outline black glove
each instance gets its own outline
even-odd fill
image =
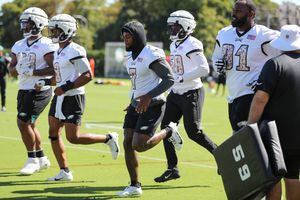
[[[217,60],[215,64],[217,67],[217,72],[221,74],[225,74],[226,72],[226,63],[224,59],[221,59]]]

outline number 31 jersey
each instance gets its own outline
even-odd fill
[[[235,27],[230,26],[226,27],[219,31],[216,41],[217,41],[213,56],[213,60],[214,68],[217,69],[215,64],[217,60],[221,59],[225,60],[226,70],[226,82],[229,92],[228,100],[230,104],[235,99],[241,96],[254,93],[254,92],[251,88],[255,85],[262,68],[266,61],[273,57],[278,55],[280,53],[269,45],[269,42],[279,36],[279,32],[270,29],[262,25],[255,25],[250,30],[240,34]]]

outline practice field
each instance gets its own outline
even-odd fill
[[[48,107],[39,119],[38,127],[42,135],[44,149],[52,164],[49,169],[30,176],[20,176],[18,172],[26,160],[26,151],[16,124],[16,104],[17,84],[9,79],[7,90],[7,112],[0,112],[0,148],[1,152],[0,173],[0,199],[118,199],[115,193],[127,186],[129,179],[124,160],[123,147],[121,147],[121,154],[117,160],[112,160],[108,147],[102,144],[90,145],[72,145],[65,140],[70,168],[74,176],[74,182],[49,182],[45,180],[58,173],[59,169],[51,149],[47,132],[48,128],[47,119]],[[142,184],[143,196],[139,199],[152,199],[167,200],[171,199],[202,200],[221,200],[226,198],[221,179],[217,174],[216,164],[213,157],[203,148],[188,139],[181,122],[178,128],[183,135],[184,143],[183,150],[178,153],[181,178],[164,183],[155,183],[153,179],[166,169],[165,156],[162,143],[147,152],[140,153],[140,175]],[[82,125],[82,132],[90,132],[102,134],[112,131],[119,133],[120,147],[123,139],[122,122],[125,114],[123,110],[129,102],[128,91],[130,82],[126,81],[126,86],[106,85],[96,85],[91,83],[86,87],[87,97],[87,103]],[[215,143],[220,144],[231,135],[230,127],[227,117],[227,106],[225,97],[217,97],[212,94],[206,94],[206,98],[203,113],[203,124],[204,130]]]

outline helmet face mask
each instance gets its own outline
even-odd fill
[[[184,39],[190,35],[194,30],[196,26],[196,22],[192,14],[184,10],[179,10],[170,14],[170,15],[167,20],[169,33],[170,35],[170,40],[175,41],[179,40],[180,41]]]
[[[49,32],[50,38],[51,38],[53,43],[61,43],[71,39],[72,37],[76,35],[77,28],[77,24],[75,19],[71,16],[66,14],[59,14],[55,16],[51,18],[51,19],[49,22]]]
[[[32,36],[38,36],[45,27],[46,26],[48,25],[48,17],[46,13],[41,9],[36,7],[30,7],[23,12],[20,17],[20,27],[24,37],[26,38],[30,38]]]

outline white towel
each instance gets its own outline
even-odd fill
[[[65,116],[63,114],[62,110],[62,106],[64,98],[64,95],[60,95],[62,96],[57,96],[56,107],[55,117],[61,120],[65,120]]]

